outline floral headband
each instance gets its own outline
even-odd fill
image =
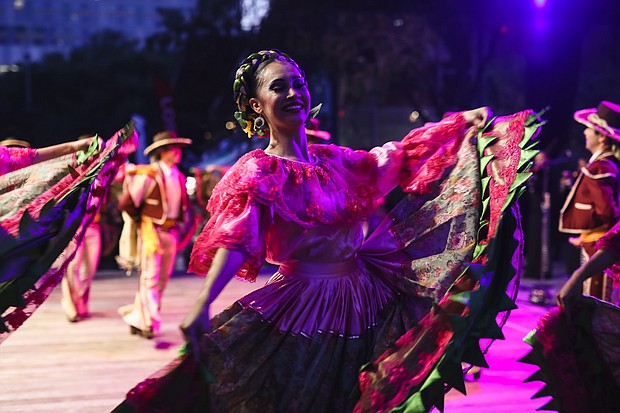
[[[293,59],[285,53],[275,49],[260,51],[249,56],[241,63],[235,75],[233,86],[234,99],[239,110],[234,113],[235,118],[249,138],[253,136],[265,137],[269,138],[269,129],[260,127],[254,128],[255,121],[258,116],[250,107],[249,102],[250,81],[254,80],[256,72],[261,64],[265,62],[269,62],[277,60],[289,62],[298,70],[301,76],[305,78],[305,73]],[[320,104],[310,110],[310,118],[316,117],[321,108],[322,104]]]
[[[296,62],[288,55],[276,49],[264,50],[252,54],[242,61],[235,75],[235,79],[233,85],[234,98],[239,110],[234,113],[235,118],[241,126],[244,132],[250,137],[254,136],[265,137],[269,137],[269,131],[265,128],[254,128],[254,122],[258,115],[250,108],[249,102],[250,98],[249,94],[251,90],[250,82],[254,82],[256,73],[261,64],[277,60],[285,61],[291,63],[300,73],[305,78],[305,74]]]

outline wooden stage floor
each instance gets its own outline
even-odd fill
[[[177,275],[172,278],[163,301],[163,326],[161,335],[150,341],[131,335],[116,311],[119,306],[131,302],[137,286],[137,277],[126,277],[118,271],[101,271],[97,276],[91,290],[91,304],[92,318],[73,324],[67,321],[60,307],[60,287],[56,289],[44,305],[16,332],[0,346],[0,413],[97,413],[108,412],[122,400],[126,391],[142,379],[162,367],[174,358],[183,340],[178,325],[193,301],[202,281],[195,276]],[[540,382],[523,384],[523,380],[534,372],[535,367],[515,362],[529,350],[522,339],[546,311],[545,307],[528,303],[528,290],[523,288],[517,301],[519,308],[514,311],[504,329],[506,340],[493,343],[487,358],[491,369],[484,369],[480,380],[467,383],[467,397],[453,390],[446,396],[445,413],[493,412],[531,413],[546,403],[547,398],[529,399],[543,386]],[[214,304],[212,313],[218,312],[237,298],[261,285],[267,278],[262,278],[254,285],[233,280]]]

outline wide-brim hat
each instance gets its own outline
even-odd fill
[[[27,142],[26,141],[14,138],[8,138],[1,141],[0,142],[0,146],[10,147],[14,147],[29,148],[32,146]]]
[[[603,134],[617,141],[620,141],[620,105],[607,101],[601,101],[597,108],[582,109],[574,113],[574,119],[578,122]]]
[[[319,119],[312,118],[308,120],[306,127],[306,134],[324,140],[331,140],[331,135],[329,132],[320,130],[320,123]]]
[[[171,131],[164,131],[156,134],[153,138],[153,143],[145,148],[144,155],[149,156],[153,152],[161,148],[168,146],[186,146],[192,144],[192,140],[188,138],[178,137],[175,132]]]

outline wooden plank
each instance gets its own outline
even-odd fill
[[[93,317],[80,323],[68,323],[60,307],[60,289],[58,288],[25,325],[0,346],[0,382],[3,386],[0,396],[0,412],[5,413],[49,413],[66,412],[95,413],[108,412],[124,398],[124,394],[133,386],[174,359],[183,341],[178,325],[191,305],[202,283],[202,279],[189,275],[173,276],[165,294],[162,311],[163,322],[161,335],[152,341],[129,335],[128,329],[116,312],[118,307],[132,301],[137,287],[137,277],[127,277],[116,271],[98,273],[91,290],[91,308]],[[488,356],[490,369],[483,370],[481,380],[467,384],[468,397],[452,390],[447,396],[445,413],[464,413],[485,411],[534,413],[547,399],[530,400],[530,396],[542,387],[541,383],[521,384],[533,371],[534,367],[515,362],[529,350],[522,339],[547,309],[529,304],[524,293],[504,330],[507,340],[495,342]],[[213,305],[213,313],[219,312],[237,298],[262,285],[268,276],[261,276],[256,284],[233,280]]]

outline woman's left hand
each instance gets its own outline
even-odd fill
[[[486,124],[488,120],[492,115],[492,110],[488,107],[482,107],[464,112],[463,111],[463,115],[467,123],[477,128],[483,128]]]
[[[192,308],[181,323],[180,328],[188,344],[191,348],[192,354],[195,360],[199,362],[201,353],[200,346],[201,336],[210,328],[210,321],[209,306],[199,301]]]

